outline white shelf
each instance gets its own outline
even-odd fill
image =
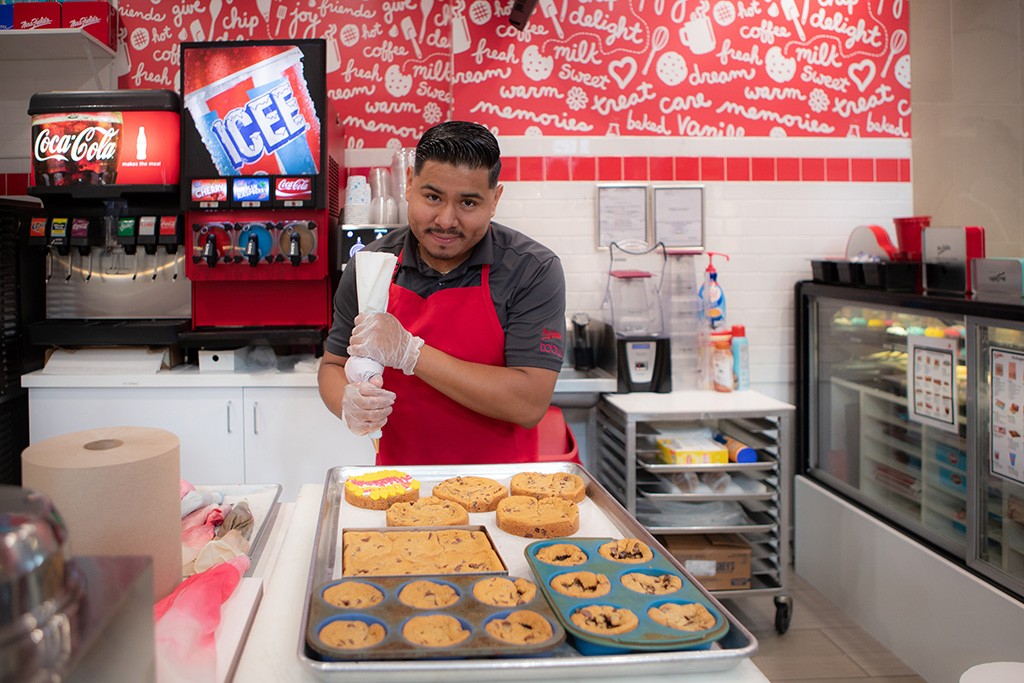
[[[0,60],[15,61],[66,60],[79,59],[112,59],[115,54],[113,50],[82,29],[35,29],[33,30],[8,30],[0,32]]]

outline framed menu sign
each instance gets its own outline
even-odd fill
[[[957,362],[957,340],[948,338],[934,338],[921,335],[907,337],[908,361],[907,365],[908,413],[910,420],[959,434],[958,420],[959,416],[956,378]]]
[[[703,186],[681,185],[657,185],[652,188],[653,217],[654,233],[653,241],[663,243],[668,250],[679,252],[702,252],[704,248],[704,219]]]
[[[612,242],[624,242],[630,240],[647,241],[648,236],[647,185],[607,184],[597,186],[597,247],[608,248]]]
[[[1018,483],[1024,483],[1024,411],[1024,355],[1019,350],[990,347],[991,397],[990,471]]]

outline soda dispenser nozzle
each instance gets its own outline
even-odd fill
[[[218,259],[218,253],[216,243],[216,236],[212,231],[206,235],[204,246],[203,245],[202,257],[211,268],[215,266]]]
[[[301,249],[300,236],[298,232],[294,231],[289,235],[289,243],[288,256],[293,266],[298,266],[301,262]]]
[[[248,260],[250,266],[254,267],[258,265],[260,256],[258,246],[258,236],[253,232],[248,237],[244,251],[244,258]]]

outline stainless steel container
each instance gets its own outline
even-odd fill
[[[57,681],[70,659],[76,637],[76,624],[83,587],[67,546],[67,530],[52,502],[43,494],[16,486],[0,486],[0,624],[0,681]]]

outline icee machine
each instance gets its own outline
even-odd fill
[[[329,327],[332,295],[330,245],[338,223],[343,153],[341,119],[328,110],[326,91],[326,42],[317,40],[182,43],[181,48],[183,113],[181,200],[185,211],[186,272],[192,283],[192,330],[283,327],[323,330]]]

